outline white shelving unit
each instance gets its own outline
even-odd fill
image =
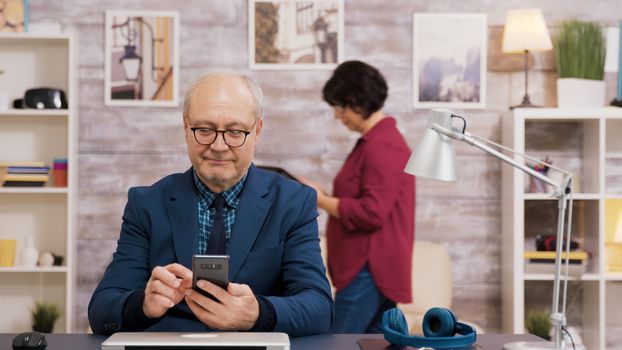
[[[0,76],[0,92],[8,92],[11,100],[22,97],[27,89],[43,87],[60,88],[66,93],[69,110],[0,109],[0,162],[15,161],[43,161],[52,168],[53,158],[66,158],[68,162],[68,187],[53,187],[52,180],[43,187],[0,187],[0,238],[17,239],[16,266],[0,268],[0,311],[10,317],[0,317],[0,332],[23,332],[31,329],[30,311],[38,300],[56,303],[62,310],[61,318],[55,323],[54,332],[71,332],[73,321],[75,250],[75,209],[77,185],[77,96],[73,41],[71,35],[34,35],[26,33],[0,33],[0,68],[6,72]],[[38,252],[50,251],[65,258],[61,266],[27,268],[20,265],[20,254],[27,236],[32,236]]]
[[[607,206],[616,203],[622,205],[622,108],[602,108],[582,110],[568,110],[552,108],[517,109],[503,120],[503,144],[519,152],[542,159],[548,156],[555,165],[572,172],[574,176],[572,239],[578,241],[581,247],[591,255],[584,275],[570,279],[567,306],[568,325],[577,329],[588,349],[622,349],[622,309],[618,300],[622,294],[622,273],[608,271],[606,249],[609,239],[605,227],[605,213]],[[502,287],[503,333],[526,333],[524,322],[528,311],[535,310],[550,312],[553,286],[553,274],[525,274],[524,250],[535,250],[535,234],[556,234],[557,200],[544,193],[528,193],[530,177],[515,168],[502,166],[502,189],[503,206]],[[552,169],[548,175],[554,176]]]

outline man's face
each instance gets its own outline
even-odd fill
[[[255,147],[259,139],[263,118],[257,121],[253,96],[246,84],[241,78],[230,76],[214,76],[204,79],[195,90],[190,101],[190,108],[187,116],[184,120],[185,133],[189,157],[201,180],[213,191],[219,193],[234,185],[245,175],[254,157]],[[243,145],[239,147],[230,147],[224,142],[223,133],[218,133],[215,141],[210,145],[201,145],[196,141],[191,128],[206,128],[218,130],[235,130],[250,131]]]

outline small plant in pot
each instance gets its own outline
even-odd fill
[[[558,106],[562,108],[580,108],[601,107],[605,105],[605,85],[604,81],[605,43],[601,26],[597,23],[573,20],[563,22],[558,38],[554,42],[557,70],[559,78],[557,84]]]
[[[61,310],[57,305],[52,303],[44,302],[39,301],[31,311],[32,319],[32,329],[39,332],[46,333],[52,333],[54,324],[61,314]]]

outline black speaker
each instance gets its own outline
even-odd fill
[[[34,88],[26,91],[23,99],[21,108],[48,109],[66,109],[68,106],[65,94],[62,90],[53,88]]]

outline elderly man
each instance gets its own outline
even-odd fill
[[[117,248],[112,260],[91,299],[88,311],[91,327],[95,333],[109,334],[120,331],[206,331],[212,330],[277,331],[299,336],[325,332],[331,328],[333,303],[319,248],[315,191],[308,187],[255,167],[252,163],[263,125],[261,90],[250,78],[230,74],[209,74],[198,78],[189,86],[184,99],[183,122],[188,153],[192,166],[187,172],[170,175],[150,186],[130,188]],[[230,254],[229,284],[225,290],[207,281],[200,281],[197,286],[218,299],[213,300],[192,289],[191,259],[193,254]]]

